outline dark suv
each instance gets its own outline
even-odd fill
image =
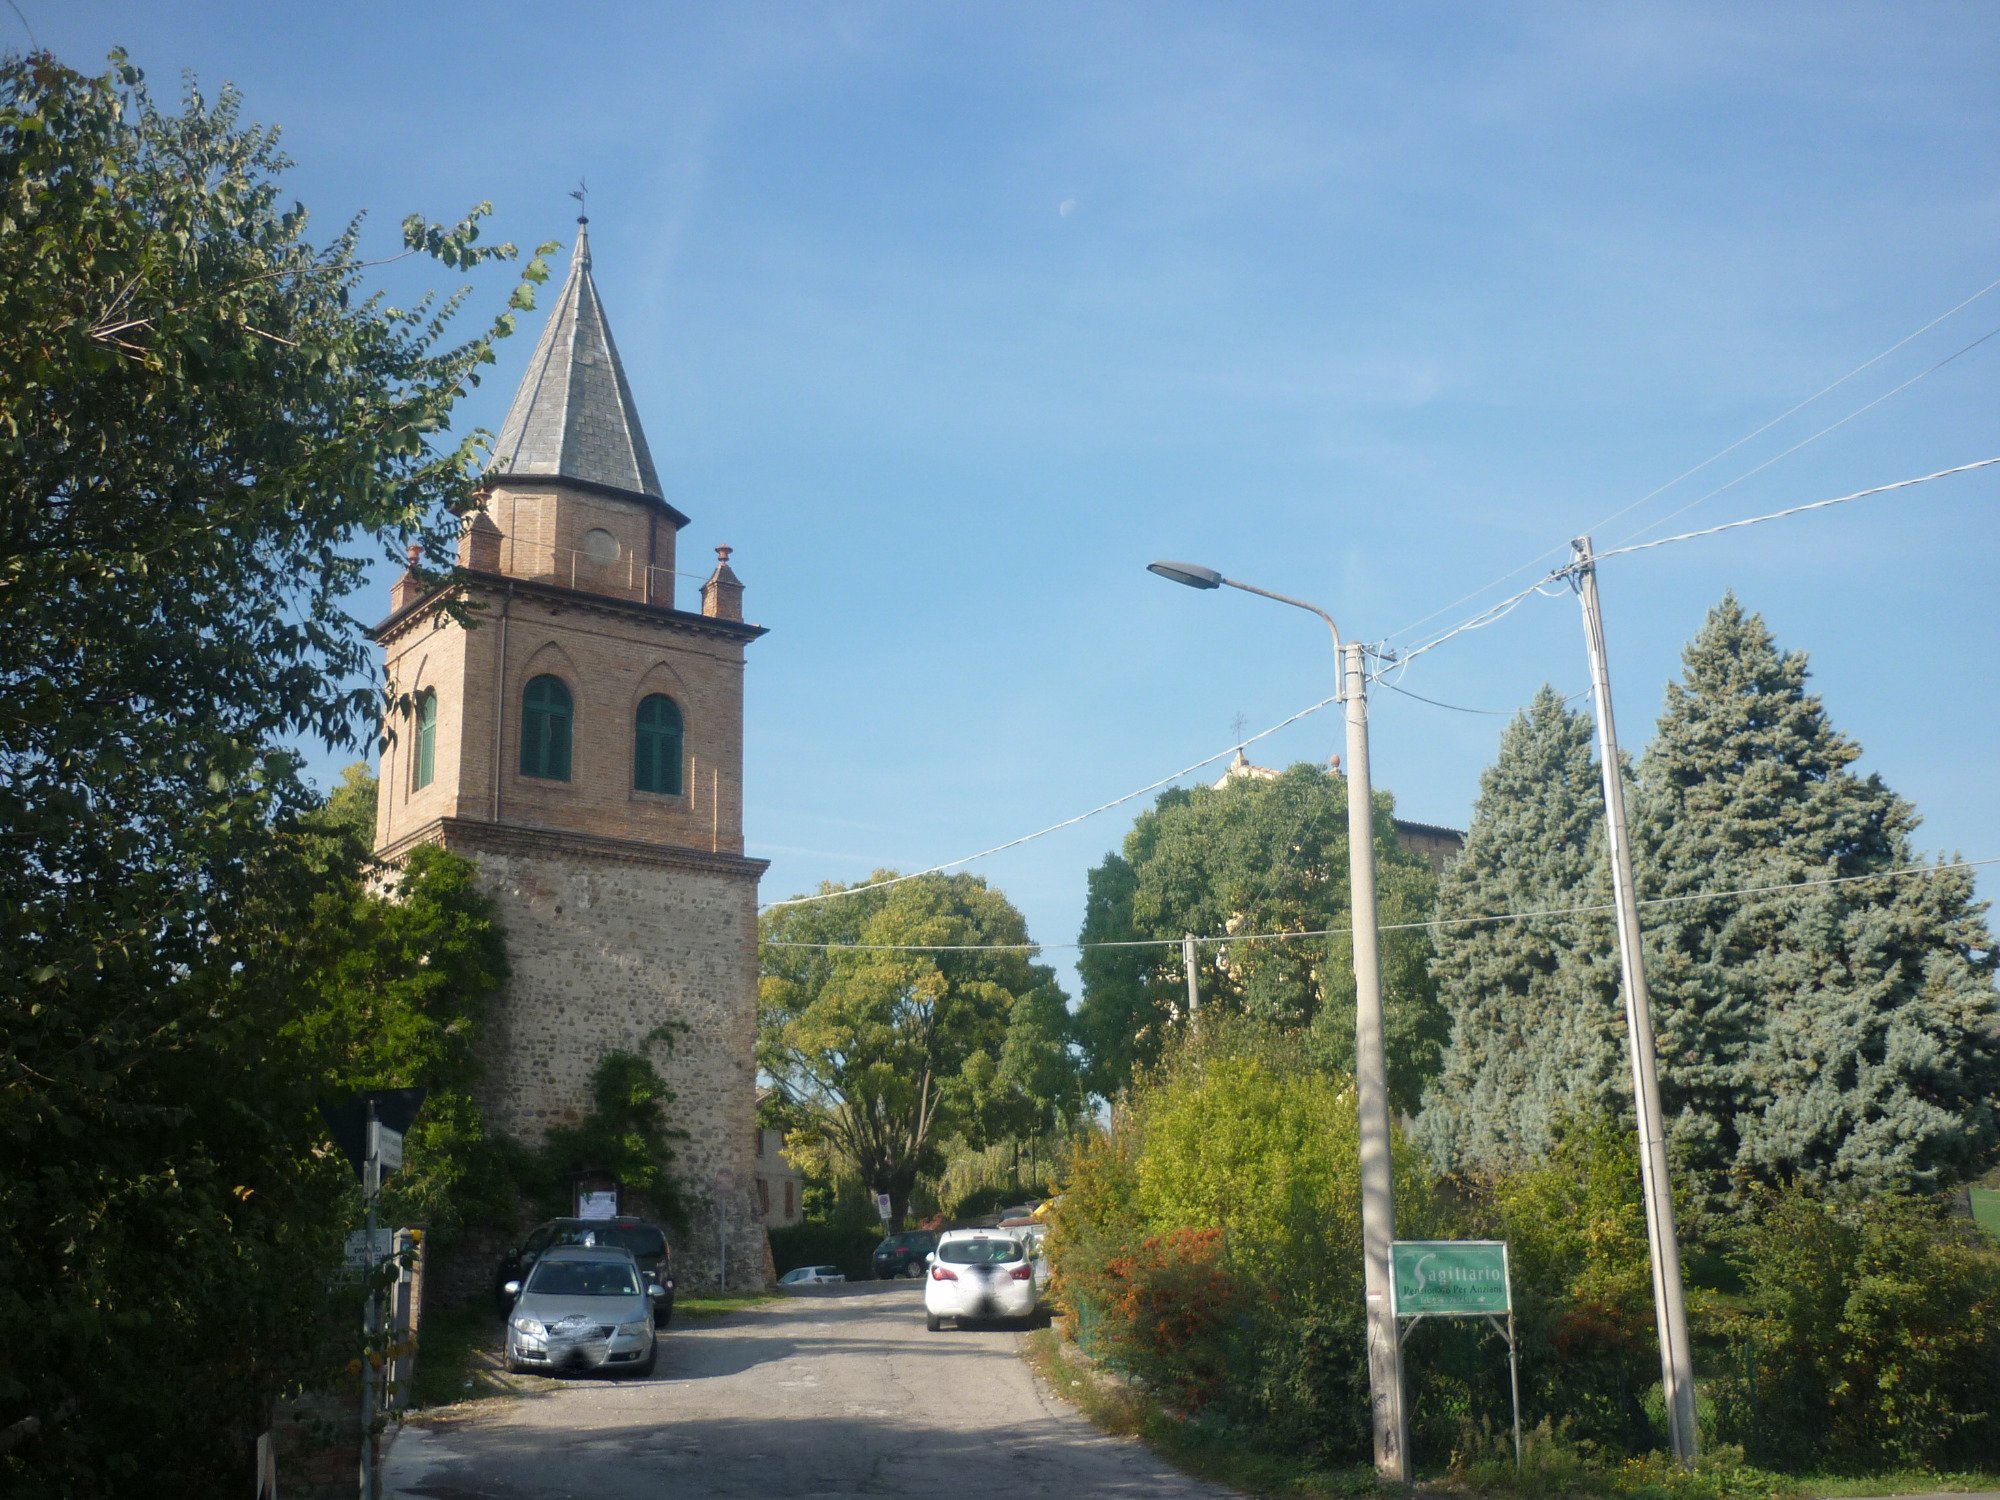
[[[494,1283],[495,1300],[504,1317],[513,1303],[504,1290],[507,1283],[526,1280],[527,1273],[546,1250],[559,1245],[600,1245],[630,1251],[644,1276],[662,1287],[666,1294],[653,1305],[655,1326],[667,1327],[673,1311],[675,1292],[670,1250],[661,1227],[649,1221],[628,1216],[603,1219],[559,1218],[538,1225],[519,1246],[501,1256]]]
[[[926,1258],[936,1247],[938,1235],[929,1231],[911,1231],[886,1237],[875,1249],[872,1260],[873,1275],[879,1280],[905,1276],[921,1276],[924,1271]]]

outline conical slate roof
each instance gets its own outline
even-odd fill
[[[571,266],[499,433],[489,477],[554,477],[607,486],[664,501],[664,497],[593,279],[585,221],[581,220]]]

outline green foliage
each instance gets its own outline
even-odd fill
[[[1499,1171],[1546,1157],[1559,1122],[1568,1114],[1628,1114],[1630,1091],[1612,924],[1607,914],[1557,915],[1499,922],[1474,920],[1491,914],[1560,911],[1610,903],[1599,770],[1592,751],[1592,724],[1545,686],[1503,733],[1496,763],[1484,771],[1463,854],[1447,867],[1439,883],[1433,976],[1451,1028],[1441,1070],[1425,1097],[1418,1135],[1440,1169]]]
[[[1603,1116],[1576,1116],[1556,1121],[1547,1155],[1539,1164],[1483,1182],[1474,1215],[1489,1237],[1507,1240],[1516,1302],[1524,1413],[1530,1424],[1546,1417],[1564,1422],[1569,1435],[1613,1452],[1647,1452],[1662,1436],[1645,1409],[1645,1395],[1659,1379],[1659,1359],[1636,1139],[1627,1126]]]
[[[1073,1158],[1063,1194],[1052,1214],[1051,1252],[1058,1298],[1075,1313],[1082,1334],[1179,1402],[1195,1402],[1303,1453],[1354,1457],[1367,1451],[1365,1343],[1362,1318],[1357,1127],[1351,1083],[1315,1063],[1286,1028],[1267,1022],[1216,1016],[1136,1079],[1110,1130],[1085,1141]],[[1230,1287],[1221,1324],[1189,1327],[1180,1308],[1180,1286],[1153,1269],[1154,1260],[1192,1233],[1215,1233],[1216,1268]],[[1397,1144],[1399,1228],[1418,1237],[1436,1221],[1421,1161]],[[1189,1334],[1190,1368],[1177,1376],[1168,1369],[1174,1337],[1158,1332],[1162,1320]]]
[[[1892,1465],[1933,1467],[2000,1464],[2000,1251],[1930,1200],[1890,1194],[1829,1202],[1795,1186],[1760,1196],[1736,1246],[1744,1291],[1741,1307],[1718,1314],[1715,1331],[1734,1348],[1718,1375],[1725,1430],[1764,1462],[1851,1470]]]
[[[1234,777],[1221,787],[1172,788],[1136,821],[1122,848],[1091,872],[1082,940],[1085,945],[1247,933],[1343,931],[1350,926],[1345,779],[1299,764],[1272,780]],[[1201,946],[1197,963],[1203,1006],[1321,1033],[1317,1045],[1333,1066],[1352,1067],[1354,995],[1350,938],[1340,937]],[[1075,1019],[1091,1090],[1112,1098],[1142,1066],[1162,1055],[1185,1005],[1186,978],[1178,945],[1086,949],[1079,965],[1085,991]],[[1384,933],[1381,954],[1391,1094],[1398,1108],[1414,1109],[1437,1064],[1445,1032],[1428,973],[1428,945],[1421,931]],[[1391,798],[1378,792],[1374,812],[1379,919],[1385,926],[1421,922],[1431,915],[1436,885],[1426,861],[1402,848],[1394,834]]]
[[[1075,1116],[1081,1103],[1067,1049],[1064,1005],[1051,969],[1032,960],[1024,919],[1005,897],[974,876],[924,876],[884,889],[768,912],[761,921],[759,1068],[773,1083],[769,1110],[791,1133],[790,1145],[806,1158],[819,1153],[892,1198],[892,1225],[902,1227],[919,1176],[939,1169],[943,1142],[955,1134],[971,1144],[1044,1131]],[[905,952],[907,945],[939,945],[936,952]]]
[[[1931,1191],[1979,1171],[2000,1144],[2000,999],[1992,981],[1999,958],[1967,871],[1885,880],[1851,879],[1915,866],[1916,811],[1874,777],[1852,772],[1860,748],[1832,728],[1817,697],[1806,692],[1804,655],[1778,652],[1768,628],[1727,597],[1684,653],[1685,677],[1670,687],[1656,737],[1641,762],[1633,845],[1642,899],[1839,878],[1845,883],[1659,906],[1646,916],[1647,971],[1656,1010],[1663,1088],[1676,1154],[1711,1203],[1729,1202],[1752,1180]]]
[[[312,1099],[319,1079],[284,1030],[312,995],[314,909],[328,848],[296,823],[314,801],[280,743],[304,735],[357,746],[376,718],[368,649],[343,603],[364,581],[362,551],[395,554],[410,542],[441,559],[474,483],[475,443],[446,441],[451,407],[491,358],[488,336],[445,344],[456,302],[393,310],[365,294],[355,226],[315,247],[303,208],[282,203],[274,134],[241,124],[234,94],[161,112],[121,56],[97,79],[38,55],[0,61],[0,672],[0,1161],[0,1429],[34,1417],[43,1430],[0,1455],[0,1487],[14,1492],[216,1494],[236,1483],[277,1393],[328,1368],[326,1292],[352,1179],[323,1148]],[[473,219],[451,229],[406,225],[406,244],[458,268],[512,251],[478,248]]]
[[[432,846],[417,847],[381,890],[369,886],[351,813],[372,797],[372,784],[350,776],[311,824],[347,840],[347,859],[325,873],[305,936],[311,945],[301,1007],[282,1030],[304,1067],[316,1070],[323,1094],[422,1085],[429,1091],[406,1144],[405,1166],[386,1183],[381,1213],[394,1221],[426,1225],[446,1243],[466,1220],[505,1211],[488,1168],[484,1124],[472,1096],[481,1070],[475,1046],[486,1003],[507,975],[504,939],[468,859]]]
[[[613,1174],[625,1189],[642,1197],[658,1215],[685,1234],[688,1208],[673,1171],[674,1143],[687,1135],[668,1123],[675,1098],[648,1056],[624,1050],[606,1052],[592,1070],[592,1109],[578,1124],[553,1128],[535,1157],[529,1181],[547,1212],[568,1212],[568,1186],[574,1174],[585,1169]],[[648,1041],[665,1051],[671,1052],[674,1032],[661,1028]]]

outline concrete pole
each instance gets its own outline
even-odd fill
[[[1315,604],[1225,576],[1204,565],[1163,560],[1148,564],[1148,570],[1184,586],[1212,590],[1225,585],[1309,611],[1327,624],[1335,652],[1337,673],[1343,675],[1347,733],[1350,884],[1356,990],[1356,1076],[1368,1354],[1374,1455],[1379,1478],[1398,1483],[1407,1481],[1407,1436],[1400,1343],[1391,1305],[1391,1248],[1394,1238],[1393,1171],[1382,1012],[1367,729],[1365,649],[1360,643],[1343,644],[1334,618]]]
[[[1356,1072],[1363,1251],[1374,1457],[1379,1477],[1392,1482],[1406,1482],[1407,1433],[1400,1342],[1391,1307],[1391,1247],[1394,1237],[1394,1202],[1390,1124],[1380,978],[1364,646],[1352,641],[1344,647],[1350,877],[1353,959],[1356,987]]]
[[[367,1103],[363,1180],[365,1207],[364,1231],[367,1248],[367,1287],[363,1311],[364,1350],[361,1365],[361,1441],[359,1487],[360,1500],[374,1500],[379,1492],[374,1429],[375,1405],[373,1362],[376,1326],[376,1297],[374,1279],[377,1268],[373,1254],[376,1229],[376,1209],[381,1177],[379,1127],[373,1097]]]
[[[1188,995],[1188,1013],[1191,1023],[1197,1012],[1200,1004],[1196,966],[1196,945],[1193,933],[1186,933],[1183,939],[1183,957]]]
[[[1682,1467],[1691,1467],[1697,1455],[1695,1391],[1670,1182],[1649,998],[1646,982],[1604,639],[1590,539],[1586,536],[1573,542],[1573,562],[1584,618],[1597,723],[1618,938],[1633,1073],[1642,1178],[1665,1397],[1672,1449]]]

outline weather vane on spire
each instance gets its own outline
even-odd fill
[[[587,207],[587,180],[580,178],[577,188],[570,191],[569,195],[577,201],[579,205],[578,223],[583,224],[588,224]]]

